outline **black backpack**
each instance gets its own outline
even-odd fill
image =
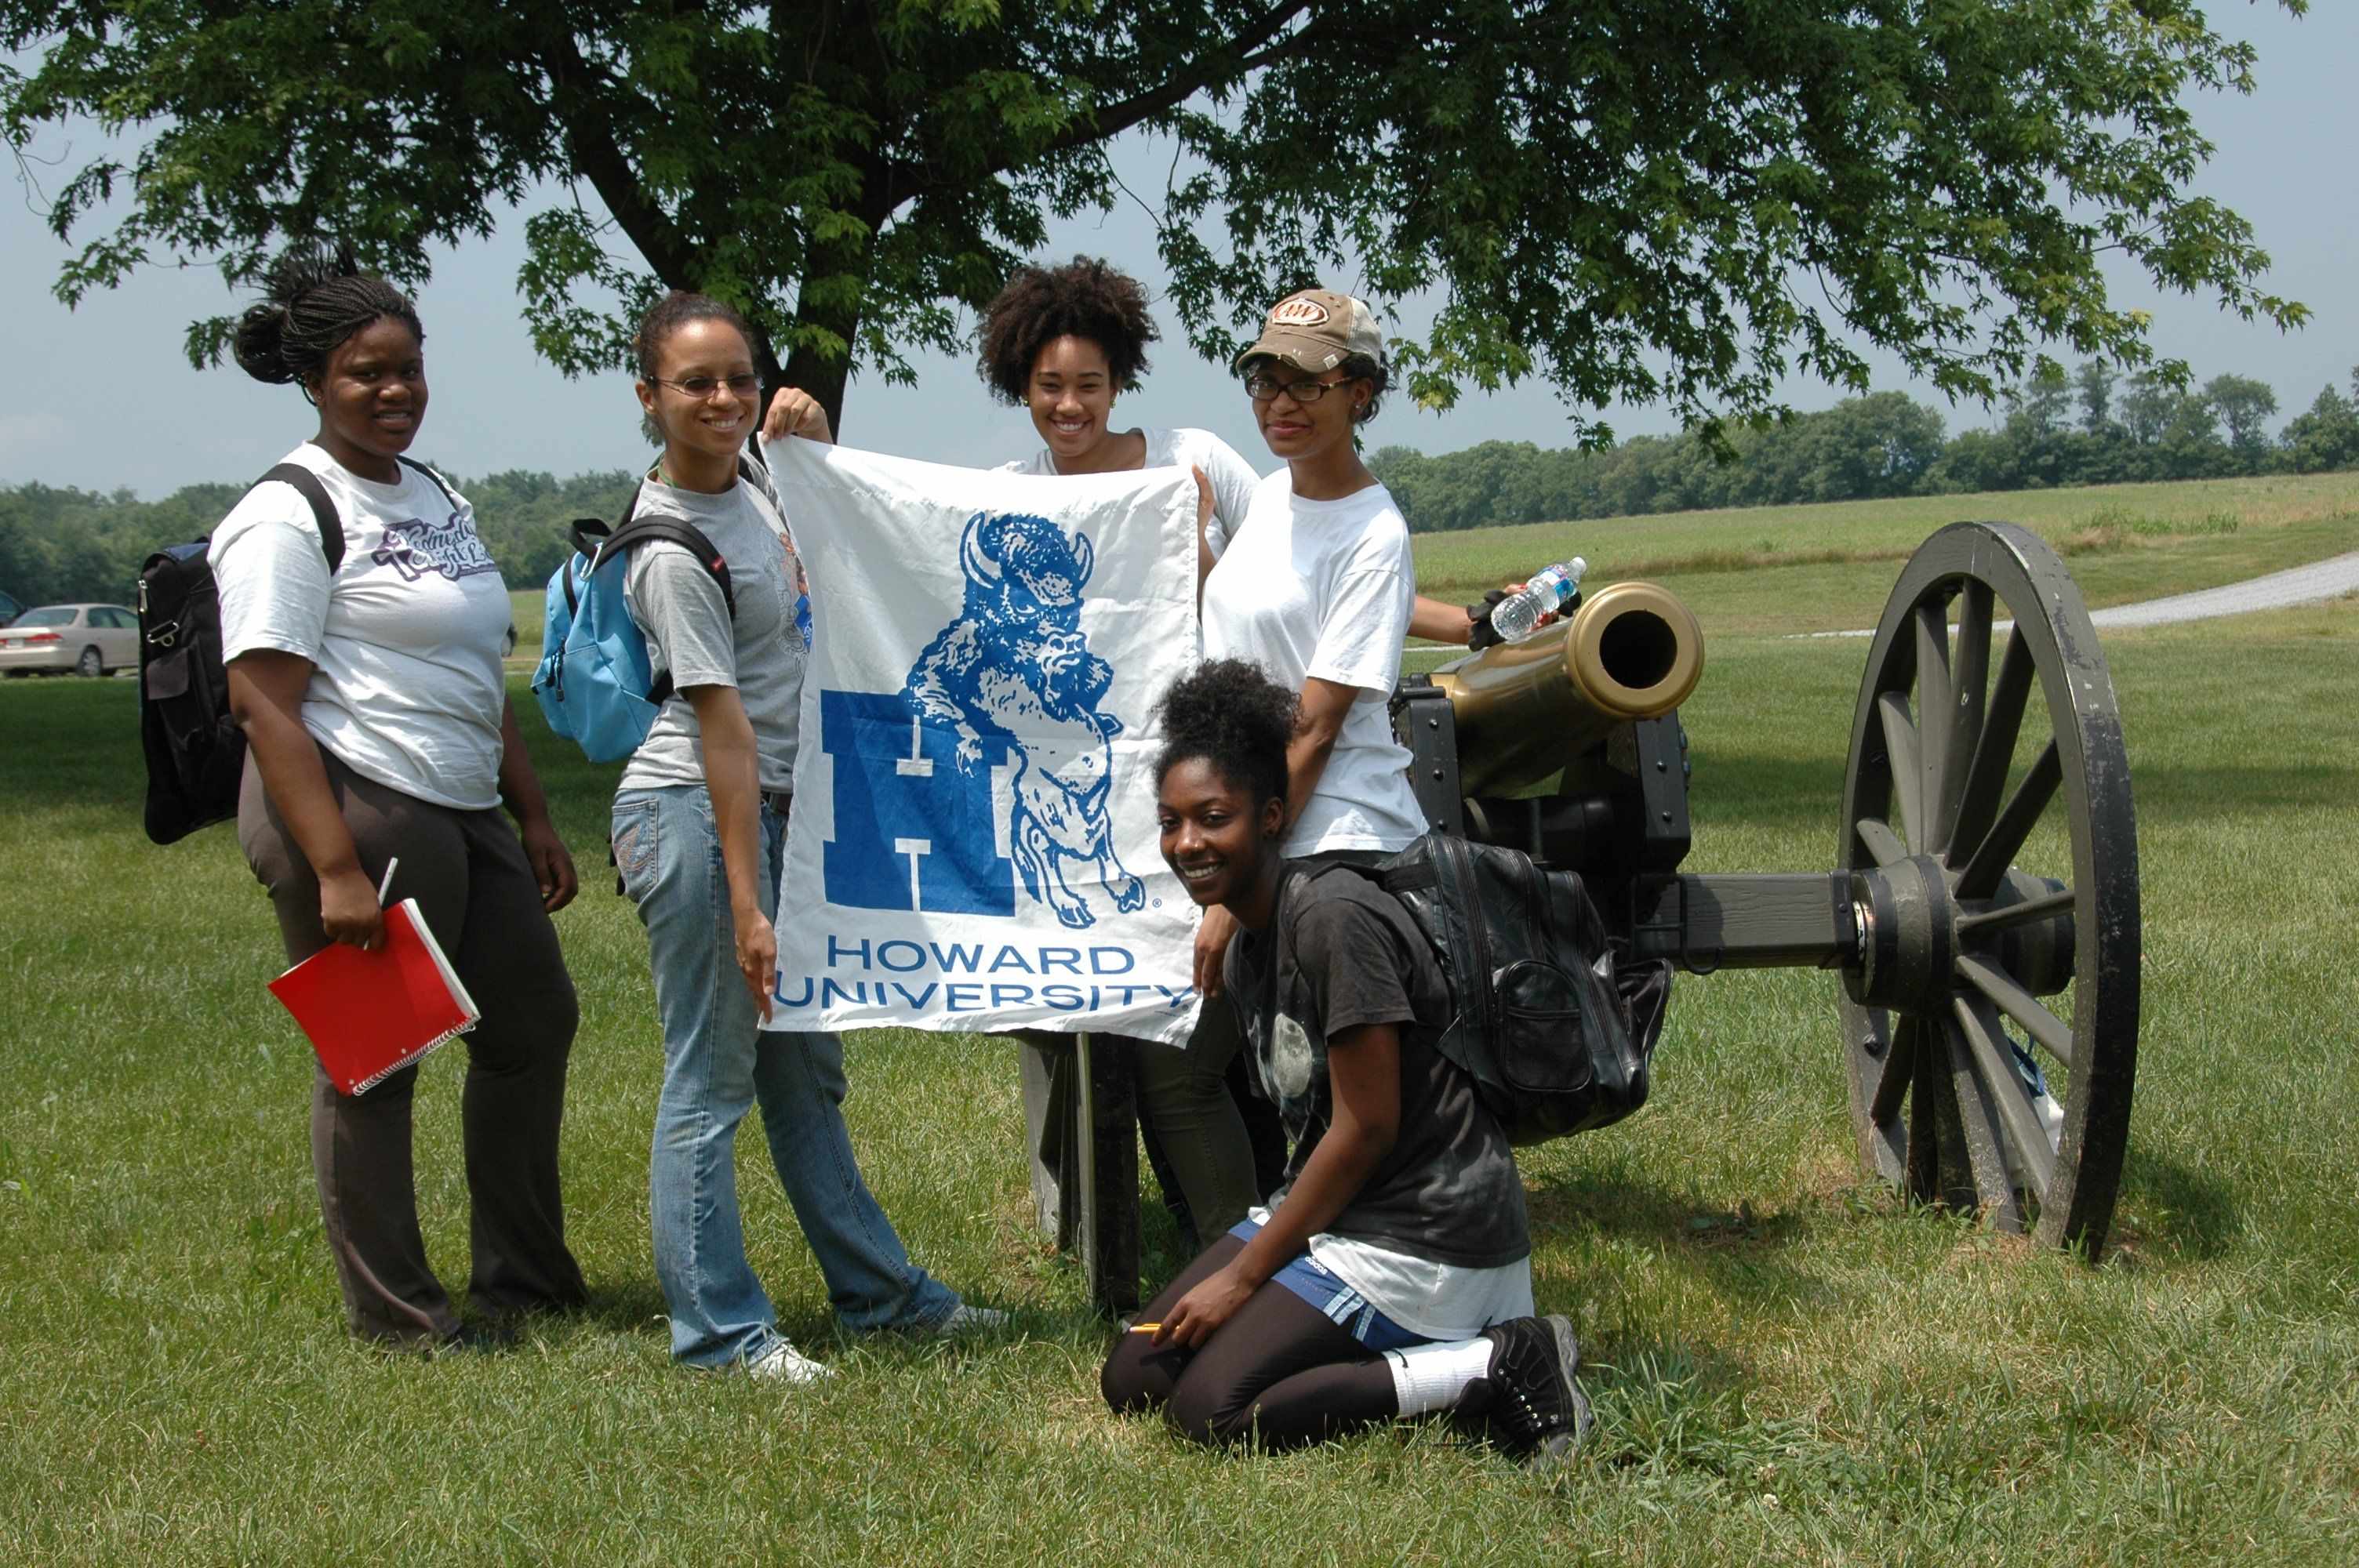
[[[1636,1110],[1647,1100],[1651,1058],[1663,1020],[1672,970],[1669,960],[1630,961],[1609,937],[1578,873],[1544,869],[1517,850],[1431,832],[1370,868],[1329,864],[1313,875],[1346,869],[1371,878],[1405,906],[1431,946],[1451,991],[1457,1012],[1435,1048],[1473,1077],[1480,1098],[1518,1146],[1606,1126]]]
[[[235,816],[245,740],[230,709],[217,588],[208,561],[209,536],[159,549],[144,562],[136,588],[140,632],[140,726],[148,781],[144,813],[146,832],[155,844],[171,843],[207,825]],[[291,484],[307,501],[317,524],[331,575],[341,566],[346,549],[342,522],[323,484],[310,469],[290,461],[272,468],[250,490],[275,481]],[[427,467],[404,458],[399,460],[429,477],[456,506],[447,486]]]

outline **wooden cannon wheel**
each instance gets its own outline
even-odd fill
[[[1862,914],[1861,963],[1847,968],[1842,1019],[1853,1120],[1864,1165],[1920,1200],[1978,1209],[1990,1225],[2098,1255],[2108,1235],[2126,1146],[2139,1017],[2140,909],[2135,822],[2125,751],[2110,677],[2078,588],[2049,546],[2012,524],[1957,523],[1934,534],[1906,565],[1875,635],[1860,692],[1846,772],[1839,859]]]

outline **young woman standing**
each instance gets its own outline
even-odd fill
[[[860,1174],[841,1109],[846,1088],[841,1041],[832,1033],[764,1031],[777,953],[774,931],[807,650],[796,620],[804,579],[773,492],[740,471],[761,407],[746,330],[733,309],[704,296],[674,292],[647,313],[636,337],[638,402],[664,449],[636,493],[635,510],[678,517],[698,528],[727,561],[735,612],[707,566],[681,546],[658,540],[635,548],[625,574],[625,602],[674,688],[624,773],[613,807],[612,841],[624,883],[647,928],[666,1056],[650,1170],[652,1238],[678,1360],[799,1383],[825,1374],[777,1332],[773,1307],[746,1257],[733,1168],[736,1125],[758,1103],[773,1163],[846,1328],[958,1333],[1000,1321],[1000,1314],[968,1306],[913,1262]],[[783,426],[827,438],[823,417],[805,398]]]
[[[236,504],[212,536],[231,703],[250,746],[237,816],[240,844],[272,900],[290,963],[337,941],[371,948],[383,941],[377,881],[398,857],[391,896],[414,897],[483,1015],[468,1037],[462,1118],[471,1226],[473,1330],[463,1325],[427,1259],[416,1212],[411,1142],[414,1066],[354,1097],[314,1073],[310,1139],[325,1229],[353,1334],[428,1349],[504,1331],[524,1314],[581,1305],[585,1285],[563,1237],[557,1142],[577,1003],[549,916],[574,896],[576,873],[550,819],[506,694],[500,650],[511,617],[506,589],[463,499],[404,459],[429,404],[419,319],[408,299],[382,279],[290,256],[238,326],[235,358],[257,380],[297,384],[319,413],[318,433],[288,457],[320,478],[343,529],[342,561],[331,568],[312,511],[290,484],[262,483]]]
[[[1009,472],[1070,476],[1178,466],[1199,474],[1211,500],[1201,527],[1200,566],[1219,555],[1245,515],[1260,477],[1234,450],[1208,430],[1182,427],[1114,428],[1112,408],[1147,370],[1147,347],[1159,337],[1138,281],[1096,259],[1078,257],[1062,266],[1019,268],[983,313],[978,371],[998,401],[1026,409],[1043,444],[1032,456],[1002,465]],[[1146,1041],[1113,1041],[1132,1049],[1141,1123],[1149,1158],[1190,1249],[1227,1231],[1274,1183],[1284,1154],[1283,1136],[1267,1107],[1252,1098],[1236,1063],[1241,1039],[1227,1008],[1204,1008],[1190,1039],[1180,1049]],[[1059,1038],[1027,1035],[1024,1087],[1027,1127],[1035,1150],[1041,1143]]]
[[[1287,466],[1258,487],[1245,523],[1205,579],[1202,611],[1206,656],[1245,659],[1298,697],[1301,721],[1288,747],[1283,850],[1289,857],[1325,855],[1371,859],[1408,845],[1426,827],[1405,773],[1409,755],[1393,738],[1387,707],[1412,620],[1414,577],[1406,524],[1390,494],[1361,460],[1353,436],[1376,412],[1388,381],[1382,340],[1367,305],[1348,296],[1313,288],[1289,295],[1270,309],[1260,337],[1237,362],[1264,439]],[[1207,907],[1196,949],[1196,984],[1209,996],[1223,985],[1222,958],[1235,930],[1234,916],[1217,903]]]
[[[1350,867],[1289,862],[1281,852],[1299,737],[1296,696],[1243,661],[1216,660],[1175,685],[1161,707],[1168,743],[1156,766],[1162,855],[1200,905],[1225,909],[1243,932],[1227,955],[1228,990],[1247,1022],[1257,1081],[1279,1107],[1293,1143],[1281,1193],[1212,1246],[1150,1304],[1104,1364],[1101,1390],[1116,1411],[1160,1408],[1185,1435],[1212,1444],[1255,1437],[1274,1447],[1321,1440],[1377,1422],[1438,1411],[1479,1422],[1503,1448],[1542,1463],[1561,1461],[1590,1424],[1589,1405],[1574,1377],[1579,1350],[1566,1319],[1534,1317],[1523,1190],[1506,1133],[1480,1102],[1471,1080],[1434,1048],[1456,1010],[1430,946],[1399,902]]]

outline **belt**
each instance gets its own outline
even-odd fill
[[[760,798],[763,805],[783,817],[790,815],[791,802],[791,793],[782,792],[762,792]]]

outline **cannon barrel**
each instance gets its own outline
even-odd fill
[[[1518,643],[1497,645],[1437,670],[1430,680],[1447,695],[1456,727],[1461,786],[1466,795],[1507,793],[1541,784],[1617,726],[1671,713],[1687,698],[1701,675],[1704,659],[1701,631],[1693,613],[1669,590],[1647,581],[1615,582],[1588,596],[1571,618]]]

